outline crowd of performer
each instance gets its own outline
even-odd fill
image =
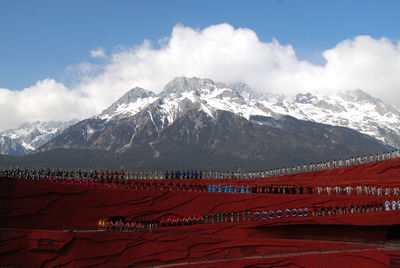
[[[229,193],[257,193],[280,194],[314,194],[314,189],[312,186],[303,187],[302,185],[297,186],[295,185],[271,185],[273,184],[265,185],[231,185],[213,184],[208,186],[208,192]]]
[[[228,172],[192,170],[190,171],[185,170],[165,171],[151,171],[143,170],[139,171],[93,170],[73,170],[51,169],[19,169],[21,168],[0,170],[0,175],[11,177],[20,178],[41,179],[50,177],[55,178],[61,178],[96,179],[104,179],[108,180],[123,179],[209,179],[242,179],[263,178],[275,176],[281,176],[290,174],[317,171],[335,168],[361,164],[396,158],[400,157],[400,150],[373,155],[368,155],[354,157],[344,160],[334,160],[326,162],[299,165],[289,168],[280,168],[271,170],[254,172],[244,172],[234,171]]]
[[[154,219],[144,219],[128,221],[123,217],[110,217],[108,220],[104,219],[99,220],[98,225],[98,229],[102,231],[137,232],[150,232],[163,227],[183,226],[199,224],[241,223],[255,221],[267,221],[311,216],[316,217],[350,214],[377,212],[385,212],[389,211],[400,210],[400,200],[384,201],[372,201],[340,206],[338,204],[335,206],[329,205],[315,206],[311,208],[286,208],[269,210],[253,211],[249,210],[233,212],[225,212],[206,215],[180,216],[175,216],[171,215]]]
[[[118,219],[114,219],[111,217],[107,220],[103,219],[99,220],[98,225],[98,229],[102,231],[120,231],[137,232],[152,231],[158,228],[163,227],[184,226],[188,225],[201,224],[211,224],[235,222],[244,222],[251,221],[254,214],[250,211],[242,211],[238,212],[229,212],[206,215],[202,216],[198,215],[192,216],[175,216],[171,215],[155,219],[136,220],[128,221],[122,217],[118,217]]]
[[[208,181],[204,179],[246,179],[261,178],[328,169],[354,165],[400,157],[400,151],[353,158],[345,160],[335,160],[323,163],[300,165],[290,168],[283,168],[259,172],[229,172],[176,170],[172,171],[151,171],[79,170],[14,168],[0,170],[0,177],[11,178],[21,180],[33,180],[42,182],[73,185],[77,184],[90,187],[118,187],[141,190],[192,192],[205,192],[215,194],[262,194],[295,195],[320,195],[371,196],[390,198],[398,197],[400,193],[399,187],[384,185],[322,185],[270,184],[261,180],[241,184],[231,181],[224,183],[220,181]],[[400,200],[394,200],[383,202],[381,198],[377,201],[371,201],[365,200],[361,203],[346,205],[324,205],[307,208],[284,208],[271,210],[224,212],[205,215],[179,216],[167,216],[154,219],[135,219],[127,222],[123,217],[117,218],[102,219],[97,223],[100,231],[151,232],[162,227],[181,226],[199,224],[210,224],[257,221],[263,221],[304,217],[317,217],[344,214],[379,212],[400,210]]]
[[[120,187],[133,189],[148,190],[176,191],[191,192],[227,193],[238,194],[316,194],[321,195],[325,194],[329,195],[386,196],[400,196],[400,188],[396,186],[392,187],[379,185],[359,185],[355,186],[345,185],[330,185],[326,186],[298,185],[255,184],[208,184],[202,183],[202,180],[193,180],[189,182],[171,179],[167,180],[131,179],[107,179],[109,176],[123,178],[125,173],[123,172],[100,173],[100,179],[95,172],[89,173],[77,171],[76,174],[72,172],[48,169],[37,172],[30,171],[23,169],[2,170],[0,176],[21,179],[25,179],[38,180],[52,183],[73,184],[77,184],[98,187]]]

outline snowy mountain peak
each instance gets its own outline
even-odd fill
[[[100,114],[100,118],[104,119],[108,119],[115,116],[124,117],[132,115],[137,113],[142,108],[153,102],[157,99],[155,94],[152,92],[139,87],[135,87],[127,92],[120,98]]]
[[[247,84],[240,82],[229,85],[219,82],[215,82],[210,79],[203,79],[195,77],[189,78],[183,77],[179,77],[174,79],[165,86],[164,90],[160,93],[160,97],[164,98],[169,96],[169,98],[180,98],[183,96],[188,96],[192,95],[194,97],[188,98],[195,102],[194,98],[198,100],[205,96],[222,99],[222,98],[243,99],[249,100],[257,95],[254,92]]]
[[[120,104],[123,103],[129,103],[134,101],[140,98],[146,98],[151,97],[155,95],[153,92],[139,87],[134,87],[136,88],[133,88],[123,95],[123,96],[116,102]]]
[[[241,116],[247,119],[254,115],[269,116],[275,116],[276,114],[252,97],[256,95],[252,89],[245,83],[236,83],[231,85],[227,85],[223,83],[215,82],[209,79],[202,79],[194,77],[191,78],[179,77],[167,84],[163,92],[160,93],[159,97],[162,103],[160,106],[163,116],[167,118],[168,125],[185,113],[189,109],[197,109],[204,112],[214,119],[217,111],[228,111]]]
[[[172,94],[179,96],[184,92],[193,91],[199,93],[199,91],[204,90],[213,90],[216,88],[221,88],[226,86],[221,83],[216,83],[210,79],[203,79],[195,77],[190,78],[184,77],[177,77],[171,81],[166,85],[161,93],[164,96]]]

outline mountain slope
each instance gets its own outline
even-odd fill
[[[262,170],[286,166],[293,166],[301,163],[318,162],[335,158],[344,158],[359,154],[367,154],[387,149],[378,142],[371,138],[349,129],[329,126],[316,123],[300,121],[291,117],[286,117],[278,119],[259,117],[248,120],[226,111],[220,111],[215,116],[215,120],[209,117],[206,113],[193,110],[181,117],[162,132],[158,140],[149,144],[146,151],[141,151],[142,164],[138,166],[155,168],[160,167],[173,167],[178,169],[191,168],[202,168],[222,170],[240,169],[251,170]],[[138,154],[138,148],[134,147],[125,153]]]
[[[129,169],[182,169],[245,170],[265,170],[273,168],[294,166],[299,164],[336,159],[342,159],[357,155],[362,155],[384,151],[391,149],[372,138],[347,128],[337,127],[299,120],[292,117],[283,117],[279,119],[263,117],[255,117],[250,120],[226,111],[220,111],[216,113],[214,119],[202,111],[190,110],[158,134],[154,140],[149,142],[136,142],[118,154],[111,150],[73,148],[67,149],[56,149],[37,153],[26,156],[21,159],[12,158],[5,161],[0,161],[1,166],[19,165],[30,166],[44,166],[68,168]]]

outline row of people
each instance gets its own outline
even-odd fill
[[[329,205],[327,206],[313,207],[313,209],[305,208],[279,209],[275,210],[259,211],[254,212],[249,210],[245,211],[231,212],[219,213],[202,216],[188,217],[170,216],[161,220],[161,226],[171,226],[191,224],[210,224],[236,222],[244,222],[264,220],[271,220],[275,219],[299,217],[318,216],[328,216],[338,214],[348,214],[359,213],[400,210],[400,201],[392,200],[394,201],[377,202],[379,201],[356,204],[352,204],[349,206],[344,205],[341,207],[337,206],[333,207]]]
[[[349,206],[344,205],[341,207],[337,205],[335,207],[331,206],[326,206],[314,207],[312,211],[312,216],[329,216],[339,214],[351,214],[358,213],[379,212],[395,210],[400,210],[400,201],[385,201],[385,203],[376,201],[372,202],[367,202],[352,204]]]
[[[19,178],[40,180],[48,177],[70,179],[106,179],[125,179],[125,174],[123,170],[119,171],[113,171],[103,170],[99,171],[93,170],[74,170],[52,169],[36,169],[16,168],[14,169],[8,169],[0,170],[0,175],[4,177],[8,177]]]
[[[184,217],[180,216],[170,216],[162,217],[160,220],[160,226],[165,227],[172,226],[187,225],[200,224],[204,223],[204,219],[202,216],[198,215],[196,216],[188,216]]]
[[[388,201],[389,200],[385,201],[385,209],[386,211],[395,210],[400,210],[400,200],[395,201],[397,200]]]
[[[287,208],[283,209],[260,211],[244,211],[220,213],[208,215],[201,217],[197,217],[193,224],[198,223],[208,223],[212,224],[234,222],[243,222],[265,220],[269,220],[285,218],[300,217],[306,217],[310,216],[310,210],[307,208],[293,208],[291,209]],[[400,210],[400,201],[386,201],[385,203],[379,202],[370,202],[347,206],[340,207],[337,205],[336,207],[328,206],[314,207],[311,211],[311,216],[326,216],[338,214],[359,213],[395,210]],[[179,221],[180,216],[175,218]],[[179,224],[171,224],[174,225],[181,225]]]
[[[315,171],[325,170],[335,168],[345,167],[374,162],[391,159],[398,158],[400,157],[400,150],[394,150],[394,151],[361,156],[353,157],[343,160],[333,160],[325,162],[306,164],[300,165],[290,168],[282,168],[266,171],[265,177],[278,176],[297,173],[301,173]]]
[[[215,184],[207,185],[199,183],[186,184],[175,180],[166,181],[162,180],[137,180],[103,179],[81,178],[73,178],[48,175],[44,175],[41,181],[72,184],[80,184],[94,186],[117,187],[151,190],[167,190],[204,192],[227,193],[246,193],[244,194],[255,193],[282,194],[311,194],[315,193],[320,195],[324,194],[333,195],[340,195],[393,196],[399,196],[400,192],[399,187],[394,187],[369,185],[357,186],[353,187],[348,185],[346,186],[319,186],[315,187],[311,186],[293,185],[243,185],[219,184]],[[7,173],[5,176],[14,176],[14,174]]]
[[[147,232],[147,231],[151,232],[156,229],[160,221],[156,220],[146,220],[132,221],[105,219],[100,219],[98,222],[98,230],[101,231],[107,231],[130,232]]]
[[[270,185],[216,185],[208,185],[208,192],[229,193],[257,193],[280,194],[302,194],[306,193],[309,194],[313,194],[313,187],[309,186],[305,188],[301,185],[297,186],[293,185],[289,186],[290,185],[274,185],[270,184]]]
[[[239,223],[240,222],[261,221],[292,218],[314,216],[314,217],[329,216],[345,214],[349,214],[387,211],[400,210],[400,200],[389,200],[384,203],[376,201],[357,204],[339,206],[323,205],[318,207],[314,206],[312,209],[304,208],[281,209],[260,211],[249,211],[225,212],[212,214],[201,216],[167,216],[155,219],[138,220],[128,221],[124,219],[115,219],[109,218],[108,220],[102,219],[98,221],[98,230],[103,231],[138,232],[143,232],[147,231],[151,232],[160,227],[168,227],[201,224]]]
[[[355,195],[362,196],[360,195],[373,196],[399,196],[400,192],[399,187],[392,187],[372,186],[366,185],[353,187],[348,185],[344,186],[336,185],[338,186],[328,186],[324,187],[320,186],[315,187],[311,186],[281,185],[243,185],[208,185],[208,192],[229,193],[257,193],[280,194],[311,194],[316,193],[320,195],[324,194],[333,195]]]
[[[293,217],[308,217],[310,212],[308,208],[294,208],[290,209],[281,209],[266,211],[256,211],[254,212],[250,211],[228,212],[194,217],[188,217],[170,216],[167,221],[163,221],[162,226],[170,226],[183,225],[183,222],[190,220],[190,224],[196,224],[207,223],[212,224],[234,222],[242,222],[279,219]],[[328,206],[314,207],[311,211],[311,216],[328,216],[338,214],[359,213],[385,211],[396,210],[400,210],[400,201],[386,201],[385,203],[379,202],[370,202],[353,205],[353,204],[348,207],[345,205],[340,208],[337,204],[336,207]]]
[[[286,208],[288,209],[282,209],[266,211],[257,211],[253,214],[255,215],[254,220],[264,220],[271,219],[269,220],[277,219],[293,217],[307,217],[309,212],[308,208],[296,208],[290,209]]]
[[[247,211],[228,212],[222,213],[218,213],[207,215],[204,216],[204,223],[209,224],[219,223],[238,222],[247,222],[252,220],[253,212],[249,210]]]
[[[98,231],[109,231],[132,232],[138,232],[153,231],[160,227],[166,227],[181,226],[199,224],[205,224],[224,223],[231,222],[250,221],[252,217],[252,211],[243,211],[241,212],[230,212],[206,215],[204,216],[196,215],[198,216],[167,216],[156,219],[146,220],[136,220],[128,221],[121,217],[123,219],[114,219],[113,220],[111,216],[108,220],[104,219],[100,219],[98,222]]]
[[[237,171],[233,172],[203,171],[187,171],[183,170],[167,171],[128,171],[102,170],[98,171],[94,170],[74,170],[52,169],[19,169],[21,168],[0,170],[0,176],[20,178],[42,179],[44,177],[86,178],[101,179],[243,179],[260,178],[315,171],[348,166],[396,158],[400,157],[400,151],[396,150],[391,152],[366,156],[359,156],[344,160],[334,160],[326,162],[306,164],[288,168],[280,168],[271,170],[254,172],[241,172]]]
[[[343,187],[339,185],[337,186],[326,186],[324,189],[321,185],[316,188],[318,194],[323,194],[325,193],[329,195],[335,194],[338,195],[350,195],[355,194],[359,196],[363,195],[370,196],[399,196],[400,192],[399,187],[390,187],[386,186],[386,187],[370,185],[365,185],[363,186],[359,185],[355,187],[349,186]]]
[[[114,219],[113,220],[111,216],[108,220],[104,219],[100,219],[98,222],[98,230],[103,231],[116,231],[137,232],[152,231],[160,227],[164,227],[185,225],[200,224],[204,223],[204,218],[201,216],[190,216],[186,217],[174,216],[167,216],[159,219],[152,219],[136,220],[128,221],[121,217],[118,219]]]

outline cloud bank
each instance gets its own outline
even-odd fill
[[[235,29],[229,24],[212,25],[200,30],[178,25],[174,27],[170,36],[161,40],[155,48],[147,39],[141,45],[129,48],[122,48],[107,57],[105,50],[100,48],[91,51],[91,57],[105,58],[105,63],[99,65],[84,63],[66,68],[74,80],[69,87],[50,78],[39,81],[34,85],[19,91],[0,88],[0,113],[7,116],[0,116],[0,129],[15,127],[25,121],[42,120],[65,120],[75,118],[82,119],[99,113],[132,87],[139,86],[157,92],[161,91],[164,85],[175,77],[182,76],[208,78],[227,83],[242,81],[248,84],[256,91],[293,95],[297,93],[307,91],[311,92],[315,91],[328,93],[359,88],[391,104],[400,105],[400,44],[386,38],[375,39],[369,36],[359,36],[343,41],[322,53],[327,63],[322,66],[298,59],[292,45],[281,45],[278,40],[261,42],[254,31],[244,28]]]

